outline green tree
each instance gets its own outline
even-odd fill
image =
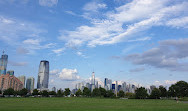
[[[84,87],[83,94],[84,96],[89,97],[91,95],[91,91],[86,87]]]
[[[128,98],[135,98],[135,94],[133,93],[128,92],[124,95]]]
[[[37,89],[34,89],[32,95],[39,95],[39,93]]]
[[[106,97],[111,97],[109,98],[115,97],[115,96],[112,90],[108,90],[107,92],[106,90]]]
[[[2,94],[2,91],[0,89],[0,94]]]
[[[120,90],[118,94],[119,97],[124,97],[125,95],[124,91]]]
[[[27,95],[28,91],[26,88],[23,88],[23,89],[19,91],[19,93],[22,97],[23,96]]]
[[[106,95],[106,90],[104,88],[100,87],[99,90],[100,97],[105,97]]]
[[[41,93],[42,96],[44,97],[48,97],[48,95],[49,95],[47,90],[43,90]]]
[[[78,90],[77,90],[75,95],[78,97],[81,95],[82,95],[82,91],[80,89]]]
[[[159,86],[159,90],[161,91],[161,95],[159,96],[163,97],[167,97],[167,91],[165,87],[163,86]]]
[[[135,90],[135,97],[138,99],[144,99],[148,96],[147,91],[144,87],[141,87]]]
[[[169,96],[175,97],[179,96],[177,97],[183,97],[188,96],[188,83],[184,81],[181,81],[177,82],[177,83],[170,86],[169,89],[168,94],[169,92]]]
[[[5,90],[3,94],[6,95],[14,95],[14,89],[10,88],[6,90]]]
[[[49,95],[54,95],[55,97],[56,93],[55,91],[51,91],[50,90]]]
[[[161,94],[161,92],[158,88],[154,88],[151,93],[150,98],[153,99],[159,99]]]
[[[70,95],[70,89],[69,88],[65,88],[64,95],[65,93],[65,97],[66,96]]]
[[[94,88],[96,89],[93,89],[92,94],[93,97],[97,97],[101,96],[100,91],[98,88]]]

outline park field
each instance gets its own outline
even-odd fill
[[[91,98],[0,98],[0,111],[188,111],[188,103],[184,102],[181,102],[177,103],[176,101],[172,100],[149,100],[123,99],[111,99]]]

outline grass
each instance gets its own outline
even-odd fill
[[[173,100],[139,100],[131,99],[127,100],[119,99],[110,99],[90,98],[0,98],[0,111],[188,111],[188,104],[183,102],[177,103]]]

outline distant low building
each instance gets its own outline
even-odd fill
[[[17,91],[21,90],[23,88],[23,84],[19,79],[12,75],[7,74],[5,75],[1,75],[0,78],[0,90],[2,90],[2,91],[7,89],[10,88],[11,88]]]

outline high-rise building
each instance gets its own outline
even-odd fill
[[[92,75],[91,83],[92,87],[91,85],[91,90],[92,92],[94,88],[95,90],[95,72],[93,72]]]
[[[7,70],[7,74],[11,75],[10,76],[14,75],[14,71],[13,70],[9,70],[8,72]]]
[[[4,50],[3,53],[3,54],[0,59],[0,75],[4,74],[5,75],[6,74],[6,70],[8,61],[8,55],[4,54]]]
[[[108,78],[105,78],[104,83],[104,87],[106,87],[108,83]]]
[[[28,79],[27,77],[26,86],[26,90],[27,88],[29,92],[32,92],[34,89],[34,78],[33,77],[29,77]]]
[[[53,86],[52,91],[56,92],[56,87],[54,87]]]
[[[115,88],[115,92],[117,98],[118,88],[118,81],[116,81]]]
[[[95,84],[96,88],[100,88],[98,86],[98,81],[96,81],[96,86]]]
[[[127,90],[126,83],[127,82],[123,82],[122,85],[122,89],[124,92],[128,92],[127,91],[126,88]]]
[[[25,83],[26,77],[24,76],[19,76],[18,79],[23,83],[23,87],[25,87]]]
[[[112,88],[112,80],[107,78],[105,78],[104,83],[104,88],[107,90],[111,90]]]
[[[40,90],[47,89],[48,89],[49,75],[49,62],[45,60],[42,60],[40,63],[39,67],[38,78],[37,85],[37,89],[42,89]]]

